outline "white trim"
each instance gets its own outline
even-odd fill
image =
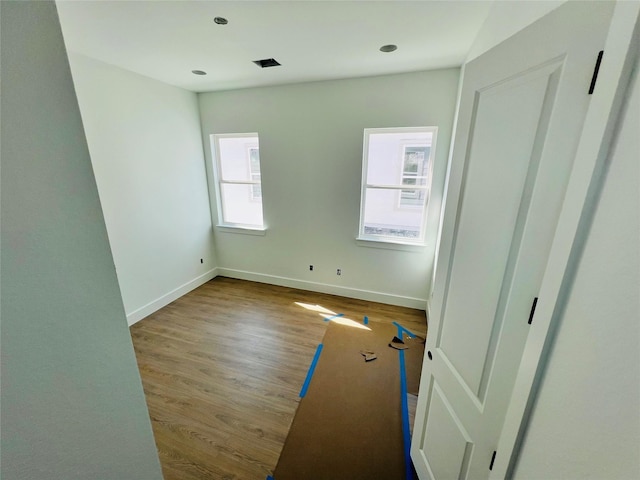
[[[259,136],[257,132],[247,132],[243,133],[229,133],[211,134],[211,136],[215,136],[217,138],[246,138],[257,137]]]
[[[233,278],[304,290],[335,295],[369,301],[424,310],[426,303],[426,299],[417,298],[353,288],[301,280],[285,277],[264,274],[220,267],[217,270],[217,275]]]
[[[454,140],[457,134],[458,121],[461,101],[464,75],[466,64],[461,66],[459,77],[456,98],[456,103],[451,136],[450,148],[448,153],[442,198],[439,215],[439,221],[436,239],[436,243],[434,253],[434,261],[432,271],[430,289],[428,295],[429,314],[433,298],[436,279],[436,274],[438,266],[438,261],[445,216],[446,201],[448,194],[449,183],[453,161],[454,151]]]
[[[524,432],[537,395],[537,388],[545,367],[545,360],[566,301],[566,296],[572,282],[571,273],[578,259],[582,240],[588,233],[583,223],[594,207],[590,194],[601,180],[601,173],[608,155],[612,137],[630,76],[633,61],[638,50],[640,2],[623,2],[616,4],[606,41],[598,81],[587,112],[565,198],[540,291],[535,318],[529,333],[502,431],[497,448],[498,454],[489,479],[501,479],[511,475],[519,454],[521,436]]]
[[[416,126],[412,127],[394,127],[372,128],[364,128],[365,132],[372,132],[384,134],[389,133],[393,134],[396,133],[424,133],[426,129],[435,128],[437,131],[437,127],[427,126]]]
[[[242,234],[249,235],[262,236],[266,235],[267,228],[243,227],[235,225],[227,225],[219,224],[215,226],[216,230],[226,233]]]
[[[426,244],[422,243],[416,243],[404,242],[400,240],[396,241],[390,240],[385,236],[383,240],[379,237],[372,238],[368,237],[356,237],[356,243],[360,246],[374,248],[379,248],[405,251],[422,253],[426,247]]]
[[[131,326],[146,317],[174,301],[182,296],[214,278],[218,275],[218,268],[214,268],[190,281],[189,281],[151,302],[126,315],[127,319],[128,325]]]
[[[392,190],[427,190],[431,187],[424,185],[426,186],[414,185],[395,185],[373,184],[367,184],[365,188],[385,189]]]
[[[232,185],[261,185],[261,181],[246,180],[248,181],[230,180],[225,180],[227,181],[220,182],[220,183]]]

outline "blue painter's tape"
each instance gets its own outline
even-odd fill
[[[308,371],[307,376],[300,392],[299,396],[302,398],[305,396],[318,361],[320,355],[323,348],[323,344],[319,344],[311,364]]]
[[[328,317],[324,317],[324,321],[329,321],[335,318],[338,318],[344,316],[344,314],[342,313]]]
[[[369,321],[367,316],[364,316],[364,320],[363,321],[364,325],[367,325]]]
[[[394,321],[392,324],[396,326],[398,330],[399,338],[402,338],[402,332],[404,332],[411,338],[417,337],[416,336],[416,335],[398,323]]]
[[[401,385],[401,398],[402,420],[403,443],[404,449],[405,473],[406,480],[413,480],[412,465],[410,454],[411,443],[408,406],[407,393],[407,385],[405,369],[405,358],[403,350],[399,350],[400,375]]]

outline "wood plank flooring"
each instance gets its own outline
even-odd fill
[[[424,311],[221,277],[217,277],[131,327],[131,333],[165,480],[219,479],[224,480],[264,480],[274,469],[299,402],[298,395],[317,345],[321,342],[327,324],[322,318],[336,312],[360,322],[365,314],[373,321],[397,321],[421,336],[426,334],[426,321]]]

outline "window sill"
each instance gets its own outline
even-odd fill
[[[216,225],[216,229],[221,232],[228,233],[241,234],[259,236],[266,236],[266,228],[254,227],[246,227],[223,225]]]
[[[427,244],[419,243],[409,243],[398,241],[358,237],[355,242],[360,246],[373,248],[377,248],[416,252],[423,252]]]

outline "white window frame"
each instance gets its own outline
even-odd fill
[[[434,126],[424,127],[364,128],[362,173],[359,229],[357,239],[358,243],[363,245],[368,242],[374,242],[382,244],[391,244],[411,246],[425,246],[426,227],[432,176],[435,154],[438,128]],[[386,133],[407,133],[407,141],[403,141],[400,147],[403,153],[405,146],[413,144],[409,136],[414,133],[432,133],[432,138],[428,160],[429,164],[427,177],[429,182],[423,186],[416,186],[410,190],[425,190],[423,213],[419,237],[414,239],[406,239],[402,237],[366,234],[364,222],[366,199],[366,192],[368,188],[398,190],[398,203],[396,207],[399,211],[411,208],[421,208],[417,206],[400,205],[400,197],[403,190],[407,190],[407,185],[402,185],[402,180],[404,168],[404,155],[402,159],[398,184],[367,184],[368,170],[369,138],[371,134],[383,134]]]
[[[251,201],[262,201],[262,195],[259,197],[255,197],[253,188],[257,185],[261,186],[261,180],[248,180],[244,181],[236,180],[223,180],[220,158],[220,147],[219,140],[225,138],[258,138],[258,143],[249,143],[246,147],[246,158],[249,170],[249,175],[252,176],[251,169],[250,152],[252,148],[259,148],[259,137],[258,133],[254,132],[250,133],[210,134],[213,172],[217,204],[218,222],[216,226],[226,232],[237,233],[246,233],[263,235],[266,230],[266,226],[264,220],[264,207],[263,210],[263,224],[261,225],[234,223],[226,221],[224,217],[224,209],[222,191],[222,186],[226,184],[247,185],[251,186]]]

